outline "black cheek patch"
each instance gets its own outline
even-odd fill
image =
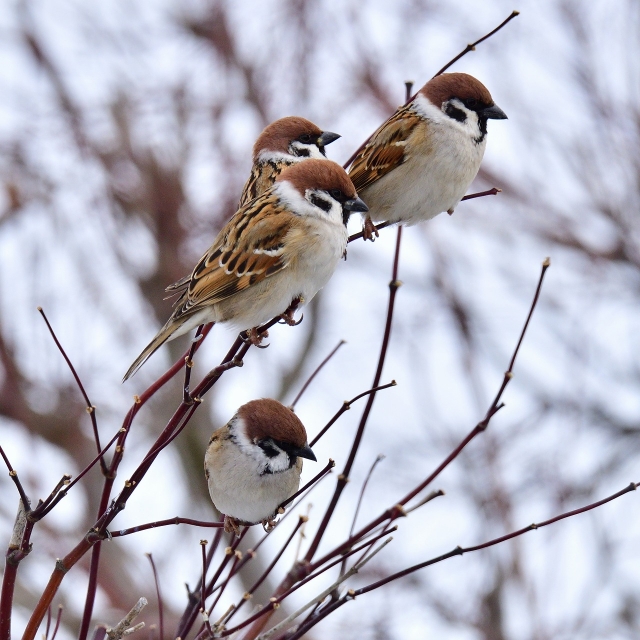
[[[314,195],[311,195],[310,200],[311,204],[321,209],[327,213],[331,210],[332,205],[327,200],[318,197]]]
[[[454,119],[459,122],[465,122],[467,118],[465,112],[458,108],[453,105],[454,104],[449,103],[445,108],[445,113],[450,117]]]

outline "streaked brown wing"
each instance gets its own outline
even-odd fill
[[[275,196],[268,193],[252,201],[236,213],[221,231],[210,249],[199,261],[191,275],[188,287],[178,302],[173,318],[178,318],[223,300],[275,274],[288,266],[290,256],[285,251],[285,238],[295,224],[295,217],[285,209],[279,206]]]
[[[288,164],[284,162],[278,163],[269,161],[254,164],[250,176],[244,186],[239,203],[239,207],[243,207],[249,202],[259,196],[272,186],[276,179]]]
[[[405,143],[421,121],[420,117],[411,111],[407,106],[398,111],[373,134],[370,140],[354,160],[349,171],[349,175],[357,191],[367,187],[405,161]]]
[[[165,288],[165,292],[171,293],[170,297],[178,293],[182,293],[188,286],[191,279],[191,273],[190,275],[185,276],[179,280]]]

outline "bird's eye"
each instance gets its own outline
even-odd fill
[[[469,98],[464,101],[465,106],[469,108],[474,109],[478,104],[478,100],[474,98]]]
[[[303,142],[301,143],[307,144],[311,142],[312,138],[311,134],[307,133],[306,133],[299,136],[298,141]]]
[[[333,189],[328,193],[335,199],[339,201],[343,198],[343,196],[342,192],[338,189]]]

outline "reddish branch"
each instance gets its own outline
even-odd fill
[[[352,404],[358,400],[368,395],[370,395],[380,390],[383,390],[397,385],[396,381],[392,380],[391,382],[386,384],[377,386],[356,396],[350,400],[344,401],[342,406],[339,411],[338,411],[315,437],[311,442],[309,446],[313,447],[328,430],[340,417],[344,413],[350,409]]]
[[[585,506],[559,515],[540,523],[535,523],[513,532],[478,545],[464,548],[459,546],[449,552],[390,575],[385,578],[358,589],[349,589],[342,597],[332,600],[326,605],[318,609],[314,616],[310,617],[301,624],[292,635],[287,635],[288,640],[300,638],[314,626],[328,615],[343,605],[357,597],[379,588],[428,566],[430,566],[457,556],[491,547],[522,535],[530,531],[542,528],[564,519],[595,509],[632,491],[636,490],[640,484],[632,482],[624,489],[604,499]]]
[[[293,409],[313,380],[322,369],[345,343],[347,342],[341,339],[336,346],[322,362],[318,366],[311,375],[305,383],[291,404],[291,408]]]
[[[475,51],[476,46],[489,38],[503,28],[506,24],[519,15],[519,11],[514,10],[501,24],[484,36],[473,43],[466,46],[462,51],[439,70],[434,76],[435,77],[443,73],[455,63],[469,52]]]
[[[122,432],[118,440],[115,452],[104,487],[99,510],[99,516],[94,526],[77,546],[63,559],[59,560],[41,597],[36,606],[26,627],[23,640],[33,640],[50,604],[66,572],[92,547],[96,548],[90,569],[90,585],[88,590],[82,629],[84,636],[80,636],[80,640],[85,640],[97,586],[97,567],[99,559],[99,544],[107,535],[107,527],[124,507],[157,456],[180,432],[198,407],[204,394],[214,385],[224,372],[232,368],[242,366],[242,359],[251,346],[250,342],[244,339],[241,333],[234,343],[221,364],[208,373],[192,393],[193,405],[182,402],[152,447],[150,452],[129,479],[124,483],[124,487],[116,499],[109,505],[109,497],[124,450],[125,440],[135,416],[143,405],[184,366],[184,358],[189,356],[190,350],[179,360],[160,378],[138,397],[125,418]],[[258,329],[258,333],[263,334],[280,320],[275,318]],[[299,302],[295,300],[289,309],[292,313],[297,309]],[[196,345],[196,349],[203,343],[201,339]],[[202,333],[206,334],[209,327],[205,327]]]
[[[37,309],[43,318],[52,337],[56,345],[67,364],[86,403],[86,408],[91,420],[94,438],[99,456],[101,471],[106,476],[108,472],[106,465],[101,453],[102,448],[100,442],[96,414],[96,407],[92,404],[78,375],[71,361],[57,337],[42,307],[38,306]]]

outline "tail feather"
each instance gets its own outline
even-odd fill
[[[146,362],[149,357],[173,335],[176,330],[175,324],[171,325],[168,324],[164,326],[136,359],[130,367],[123,378],[123,383],[136,373],[141,366]]]

